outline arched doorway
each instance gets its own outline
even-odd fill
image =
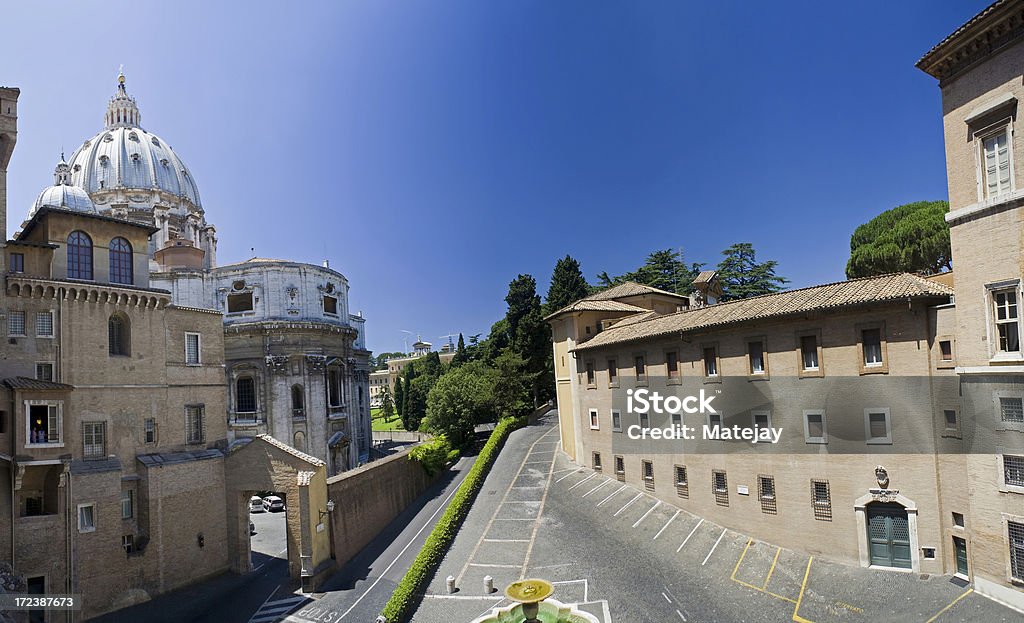
[[[874,566],[908,569],[913,567],[909,519],[907,511],[901,504],[876,502],[866,506],[866,519],[868,535],[870,564]]]

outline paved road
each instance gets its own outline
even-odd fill
[[[369,623],[375,620],[417,554],[458,487],[464,479],[476,457],[472,456],[460,459],[448,475],[426,492],[409,508],[398,517],[370,544],[322,587],[322,592],[314,595],[315,601],[306,605],[286,618],[289,623],[317,623],[349,621],[356,623]]]
[[[931,622],[982,621],[989,623],[1020,621],[1020,615],[973,593],[944,577],[865,569],[832,563],[755,540],[707,521],[611,477],[571,463],[557,448],[557,429],[550,418],[537,425],[513,433],[415,615],[413,623],[468,621],[504,602],[500,594],[484,593],[483,576],[491,575],[498,590],[520,577],[543,577],[554,582],[558,600],[578,603],[605,623],[728,622]],[[457,578],[458,593],[449,596],[443,581],[448,574]]]

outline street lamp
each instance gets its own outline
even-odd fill
[[[325,515],[328,515],[333,512],[334,508],[335,508],[335,504],[333,500],[328,500],[326,506],[327,510],[319,510],[319,518],[322,520]]]

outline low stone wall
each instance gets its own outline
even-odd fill
[[[331,519],[333,526],[334,551],[337,565],[342,566],[361,550],[435,481],[443,472],[431,478],[419,463],[408,458],[410,449],[328,479],[328,498],[336,503]]]
[[[429,440],[432,437],[428,434],[420,432],[398,431],[372,431],[372,440],[377,443],[384,442],[399,442],[418,443]]]

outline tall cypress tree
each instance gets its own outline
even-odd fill
[[[466,348],[465,341],[462,333],[460,333],[457,344],[456,352],[451,362],[451,367],[455,368],[460,366],[468,361],[468,354]]]
[[[403,380],[401,377],[397,377],[395,382],[394,397],[393,399],[396,413],[400,419],[404,420],[405,401],[404,397]]]
[[[579,262],[567,254],[565,257],[557,261],[552,276],[543,311],[545,315],[553,313],[566,306],[588,295],[589,287],[580,268]]]

